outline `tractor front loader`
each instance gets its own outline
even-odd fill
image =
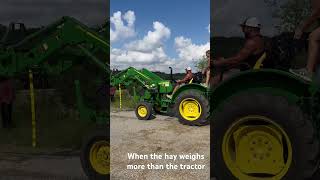
[[[31,72],[36,69],[41,69],[45,71],[49,74],[58,75],[66,71],[75,64],[74,60],[66,60],[62,57],[49,62],[49,58],[53,55],[67,48],[71,48],[76,56],[87,57],[88,63],[92,63],[99,67],[108,79],[110,68],[107,63],[109,56],[109,40],[102,37],[97,33],[75,19],[70,17],[62,17],[61,19],[33,33],[28,34],[24,25],[20,23],[11,23],[2,39],[0,46],[0,77],[15,77],[22,73]],[[83,147],[81,155],[81,160],[85,173],[92,179],[106,179],[109,174],[109,136],[107,130],[109,114],[109,109],[103,112],[99,112],[90,108],[85,105],[80,88],[80,82],[76,80],[75,83],[76,87],[77,105],[81,119],[83,120],[96,122],[101,128],[88,138]],[[106,98],[106,104],[108,103]]]
[[[137,118],[141,120],[146,120],[151,119],[155,112],[159,113],[163,113],[176,116],[182,124],[191,125],[197,125],[199,126],[208,124],[209,106],[208,96],[209,92],[207,88],[199,84],[191,83],[183,85],[173,94],[174,86],[170,80],[165,80],[150,71],[146,69],[138,70],[132,67],[130,67],[111,77],[111,86],[116,87],[122,85],[128,89],[132,94],[134,99],[137,104],[135,110]],[[172,98],[166,96],[172,93]]]

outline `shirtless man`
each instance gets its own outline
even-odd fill
[[[210,79],[210,66],[211,62],[209,61],[211,61],[210,56],[210,50],[207,50],[206,53],[207,62],[207,66],[202,72],[202,74],[206,76],[206,80],[204,85],[207,87],[208,87]]]
[[[171,95],[167,95],[167,97],[171,99],[173,94],[174,94],[183,83],[186,84],[190,82],[193,78],[192,70],[191,67],[188,67],[184,70],[186,70],[186,73],[185,77],[181,80],[177,80],[177,82],[176,86],[175,86],[173,91]]]
[[[216,68],[222,67],[226,67],[226,69],[230,69],[235,66],[238,65],[243,62],[249,64],[250,68],[254,68],[253,67],[258,59],[262,56],[265,51],[265,45],[264,40],[260,32],[261,26],[257,18],[253,17],[246,19],[243,24],[240,24],[241,27],[246,39],[244,46],[237,54],[229,58],[219,58],[215,60],[213,60],[213,66]],[[214,77],[213,82],[215,86],[218,82],[219,84],[221,74],[219,74]],[[224,75],[228,76],[228,73],[224,74]]]
[[[295,32],[295,38],[297,39],[301,39],[303,33],[309,30],[309,29],[312,25],[317,24],[317,29],[313,30],[309,37],[309,41],[308,60],[307,65],[305,68],[294,70],[289,70],[296,75],[308,81],[311,81],[313,75],[316,70],[317,60],[319,58],[320,38],[320,1],[318,0],[311,0],[311,4],[312,12],[311,16],[301,22]]]

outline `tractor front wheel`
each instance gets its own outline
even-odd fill
[[[107,130],[102,129],[102,130],[99,129],[88,137],[85,140],[82,148],[80,157],[83,170],[90,180],[104,180],[108,178],[110,174],[110,148],[109,139],[107,134]]]
[[[150,119],[152,115],[153,109],[151,104],[146,102],[142,102],[138,103],[136,107],[135,112],[136,115],[139,120],[148,120]]]
[[[183,92],[176,98],[176,101],[174,107],[175,112],[177,117],[178,117],[180,123],[187,125],[194,126],[194,125],[199,126],[201,126],[209,124],[209,104],[208,100],[205,95],[205,94],[200,91],[192,90],[188,90]]]
[[[258,179],[283,179],[287,180],[296,179],[306,179],[311,178],[317,168],[318,161],[319,147],[318,141],[315,136],[315,131],[311,121],[306,117],[297,104],[289,104],[286,98],[262,93],[251,93],[247,92],[235,95],[228,99],[224,104],[220,105],[214,115],[214,124],[211,129],[213,137],[211,142],[212,160],[216,164],[213,166],[213,174],[218,180],[231,179],[249,180]]]

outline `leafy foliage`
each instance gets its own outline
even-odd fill
[[[208,66],[207,61],[208,63],[206,56],[203,56],[203,57],[199,59],[196,63],[196,66],[197,70],[201,72],[203,70]]]
[[[275,0],[265,0],[266,3],[270,6],[275,8],[274,14],[274,18],[276,18],[280,20],[279,24],[277,27],[280,32],[293,32],[300,23],[304,19],[311,14],[311,7],[310,0],[289,0],[284,3],[280,4],[280,2]]]

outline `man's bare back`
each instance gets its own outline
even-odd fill
[[[246,41],[250,41],[253,46],[254,50],[252,54],[255,55],[261,54],[264,50],[265,46],[264,48],[264,41],[262,37],[260,36],[256,36]]]

